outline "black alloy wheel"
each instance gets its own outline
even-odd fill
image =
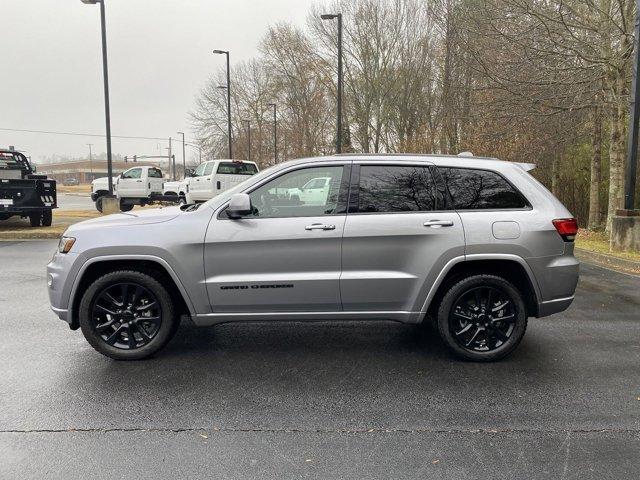
[[[449,326],[451,333],[461,347],[478,352],[487,352],[497,349],[508,341],[514,330],[515,322],[514,304],[508,295],[493,286],[481,286],[472,288],[458,297],[454,304],[449,317]]]
[[[519,344],[525,333],[527,325],[527,315],[522,293],[512,284],[503,278],[488,274],[480,274],[467,277],[450,286],[439,305],[437,319],[438,330],[447,347],[456,355],[467,360],[487,362],[498,360],[510,354]]]
[[[180,323],[174,312],[173,300],[162,277],[156,278],[157,273],[131,270],[121,270],[106,273],[99,277],[87,288],[82,296],[78,310],[78,321],[83,334],[92,347],[102,354],[117,360],[137,360],[149,357],[165,346],[175,334]]]
[[[135,283],[118,283],[106,287],[97,295],[92,308],[92,317],[95,331],[105,343],[116,348],[130,350],[139,348],[147,344],[158,334],[162,321],[162,309],[155,295],[147,289]]]

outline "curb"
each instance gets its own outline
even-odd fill
[[[611,269],[617,271],[628,273],[640,274],[640,262],[591,251],[578,248],[575,248],[575,253],[579,260],[582,261]]]

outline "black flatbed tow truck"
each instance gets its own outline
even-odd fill
[[[56,181],[48,178],[44,175],[37,175],[34,167],[32,167],[25,155],[12,149],[0,149],[0,220],[6,220],[14,216],[19,216],[23,218],[29,218],[32,227],[43,226],[50,226],[52,222],[52,210],[57,207]]]

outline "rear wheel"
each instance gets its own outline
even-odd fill
[[[42,213],[38,211],[38,212],[31,213],[29,214],[30,226],[33,227],[39,227],[41,224],[42,217]]]
[[[122,212],[126,212],[131,211],[134,207],[134,205],[133,204],[125,203],[124,199],[121,199],[120,202],[120,209]]]
[[[52,224],[52,209],[48,209],[43,211],[42,216],[42,226],[51,226]]]
[[[175,317],[170,294],[157,280],[145,273],[134,271],[115,271],[98,278],[85,292],[81,300],[79,310],[79,323],[85,338],[97,351],[111,358],[119,360],[136,360],[149,357],[165,346],[177,331],[178,321]]]
[[[462,280],[452,286],[440,303],[437,320],[439,333],[445,343],[453,353],[462,358],[475,361],[496,361],[508,355],[518,346],[526,331],[527,321],[525,305],[521,294],[511,283],[500,277],[492,275],[475,275]]]

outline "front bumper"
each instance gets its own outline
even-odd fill
[[[78,273],[80,266],[84,263],[85,259],[82,255],[70,252],[66,254],[56,253],[47,267],[47,281],[49,298],[52,311],[61,319],[73,326],[73,319],[71,314],[72,308],[70,304],[70,298],[73,285]]]

